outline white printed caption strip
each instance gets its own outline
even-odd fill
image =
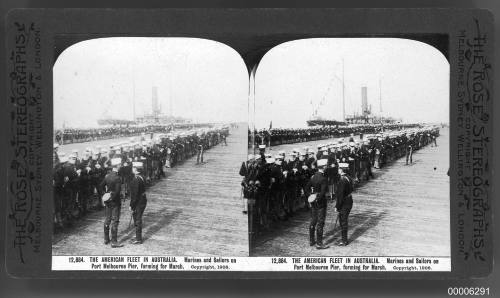
[[[369,272],[434,272],[438,271],[445,272],[451,271],[451,259],[447,257],[194,257],[172,256],[52,256],[52,270],[59,271],[289,271],[302,272],[306,271],[325,272],[341,272],[345,271],[352,272],[358,271]]]

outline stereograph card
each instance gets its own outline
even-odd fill
[[[20,9],[11,11],[6,18],[7,77],[4,116],[9,119],[6,154],[8,169],[6,255],[7,272],[16,277],[57,278],[101,277],[106,278],[418,278],[431,279],[481,277],[490,274],[493,258],[491,176],[492,146],[493,64],[492,15],[481,9],[177,9],[153,10]]]

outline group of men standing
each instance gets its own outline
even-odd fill
[[[256,144],[265,144],[268,146],[276,146],[278,145],[312,141],[324,139],[328,139],[348,136],[352,134],[356,135],[380,133],[385,130],[393,130],[414,128],[420,126],[417,124],[393,124],[377,125],[367,124],[348,126],[341,126],[337,125],[333,126],[318,126],[306,128],[275,128],[255,130],[253,132],[249,130],[248,137],[249,146],[252,146],[253,142]]]
[[[98,211],[104,209],[105,213],[104,238],[106,244],[110,243],[114,247],[121,246],[116,240],[122,202],[130,198],[130,207],[136,230],[136,236],[132,242],[137,244],[142,242],[142,215],[146,206],[145,190],[152,183],[166,176],[166,168],[173,167],[191,157],[197,154],[197,163],[203,162],[203,155],[204,151],[222,142],[227,145],[226,138],[229,133],[228,127],[218,127],[203,130],[191,131],[175,134],[158,135],[150,139],[144,134],[139,137],[132,138],[127,142],[92,148],[87,147],[80,158],[78,150],[74,150],[69,154],[59,152],[59,144],[55,142],[53,156],[54,223],[55,229],[61,229],[72,224],[76,220],[83,217],[90,211]]]
[[[312,219],[309,229],[310,243],[320,249],[326,248],[323,242],[323,228],[326,215],[327,199],[336,200],[336,208],[339,213],[338,219],[342,230],[342,237],[338,245],[348,245],[347,233],[348,217],[353,204],[352,191],[358,183],[374,177],[372,168],[381,168],[395,159],[405,156],[411,164],[413,152],[430,143],[435,144],[440,130],[436,127],[419,127],[368,135],[360,135],[359,139],[352,134],[348,139],[341,138],[336,141],[318,145],[316,150],[307,146],[301,150],[297,148],[288,153],[288,158],[283,150],[274,155],[267,152],[264,144],[259,145],[259,154],[255,155],[250,154],[247,161],[242,163],[239,174],[244,177],[241,184],[244,198],[250,201],[249,208],[250,234],[255,235],[263,230],[269,230],[274,221],[286,220],[300,210],[311,210]]]

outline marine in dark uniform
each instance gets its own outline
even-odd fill
[[[53,173],[53,178],[54,200],[54,222],[58,228],[63,228],[64,226],[62,218],[62,212],[64,211],[63,206],[65,192],[64,194],[64,187],[65,183],[63,169],[64,163],[68,162],[66,156],[61,156],[58,160],[58,164],[54,164]]]
[[[92,161],[88,148],[84,153],[83,157],[80,161],[78,168],[80,171],[80,175],[78,189],[78,199],[79,215],[84,217],[87,213],[89,208],[89,201],[91,186],[91,178],[90,174]]]
[[[240,168],[239,175],[243,177],[241,184],[242,188],[242,192],[243,208],[242,212],[245,214],[249,211],[247,210],[248,206],[248,199],[254,198],[254,180],[252,176],[252,170],[255,156],[253,154],[249,154],[246,162],[242,162],[242,164]]]
[[[273,158],[275,159],[274,163],[270,165],[270,175],[271,179],[270,194],[270,208],[271,214],[281,220],[286,219],[284,206],[283,202],[284,192],[284,180],[282,162],[282,155],[277,155]]]
[[[412,141],[411,135],[410,138],[405,138],[405,142],[406,146],[405,145],[406,153],[406,165],[408,165],[408,161],[409,161],[411,165],[412,163],[413,149],[414,145]]]
[[[77,204],[77,198],[79,179],[79,175],[75,166],[76,162],[76,158],[74,155],[70,155],[67,163],[64,163],[63,168],[63,175],[64,179],[63,190],[64,188],[63,211],[65,220],[70,221],[77,218],[76,208]]]
[[[344,246],[348,244],[348,217],[353,205],[352,195],[353,187],[353,183],[352,179],[344,172],[348,169],[349,165],[345,163],[341,163],[339,166],[339,170],[340,178],[338,184],[338,189],[336,205],[336,209],[338,213],[341,230],[342,240],[336,244],[340,246]]]
[[[203,164],[203,159],[204,149],[203,142],[202,144],[201,142],[197,144],[197,160],[196,164]]]
[[[100,186],[103,191],[110,193],[110,199],[104,202],[105,206],[104,238],[104,244],[108,244],[111,242],[111,247],[122,247],[123,245],[118,243],[117,240],[118,227],[119,223],[121,207],[121,180],[118,174],[121,164],[121,158],[115,158],[111,160],[112,171],[106,175]],[[111,233],[111,240],[110,237],[110,231]]]
[[[91,163],[89,175],[90,175],[91,195],[94,199],[91,205],[92,209],[101,210],[103,207],[101,199],[102,195],[100,186],[100,182],[104,179],[105,174],[105,170],[102,165],[99,161],[99,158],[97,154],[93,154]]]
[[[314,201],[309,200],[311,207],[311,220],[309,228],[309,238],[310,246],[316,245],[316,249],[325,249],[329,247],[323,244],[323,230],[326,216],[327,202],[326,195],[328,191],[328,181],[324,174],[324,170],[327,164],[327,159],[322,159],[318,161],[318,170],[306,185],[307,196],[313,194],[317,195]]]
[[[143,239],[142,236],[142,217],[147,204],[147,201],[145,191],[146,186],[145,181],[141,174],[143,167],[143,162],[132,162],[132,171],[134,175],[130,182],[130,192],[131,198],[130,205],[130,209],[132,212],[133,219],[136,232],[136,237],[130,241],[134,244],[142,244]]]

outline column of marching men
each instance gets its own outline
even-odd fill
[[[127,137],[139,134],[140,133],[162,133],[170,131],[172,129],[172,125],[149,125],[145,126],[130,125],[126,126],[115,126],[96,128],[67,128],[55,131],[54,134],[55,140],[59,145],[86,142],[109,139],[120,137]]]
[[[354,134],[374,134],[385,130],[406,129],[418,127],[418,124],[386,124],[383,126],[379,125],[365,124],[363,125],[341,126],[309,127],[311,128],[277,128],[254,130],[255,144],[264,144],[271,146],[294,143],[341,137],[345,137]],[[248,139],[249,145],[252,146],[252,134],[249,129]]]
[[[141,176],[148,187],[150,185],[166,176],[166,169],[180,164],[196,155],[196,163],[203,163],[203,155],[205,151],[219,144],[227,145],[226,139],[229,134],[229,128],[225,126],[202,130],[174,133],[160,134],[152,139],[147,139],[146,134],[142,134],[140,137],[130,138],[127,142],[115,143],[108,146],[101,146],[87,147],[82,153],[75,149],[71,152],[60,152],[58,143],[54,143],[53,162],[54,218],[54,228],[59,229],[72,225],[75,220],[83,217],[89,212],[103,209],[102,195],[106,192],[104,180],[107,174],[111,173],[114,166],[111,161],[119,160],[120,164],[118,174],[121,185],[121,199],[125,200],[130,197],[130,183],[134,175],[132,169],[134,163],[141,163]]]
[[[340,177],[339,173],[345,174],[352,183],[353,188],[362,181],[366,181],[373,177],[372,168],[381,168],[399,158],[405,157],[407,164],[413,162],[412,158],[413,152],[429,144],[437,146],[436,139],[439,135],[439,127],[420,127],[361,136],[362,140],[355,140],[354,134],[348,138],[318,145],[317,148],[306,147],[294,149],[290,152],[280,151],[274,156],[266,151],[266,145],[260,145],[258,154],[254,155],[250,154],[247,161],[242,163],[239,174],[244,177],[241,184],[243,196],[246,200],[253,199],[255,203],[252,214],[249,214],[251,224],[250,231],[253,236],[261,231],[271,229],[274,222],[288,219],[301,210],[305,211],[310,209],[310,205],[307,200],[313,190],[307,189],[307,185],[318,170],[318,162],[324,166],[321,170],[322,175],[326,177],[328,182],[328,189],[327,196],[333,200],[336,196]]]

